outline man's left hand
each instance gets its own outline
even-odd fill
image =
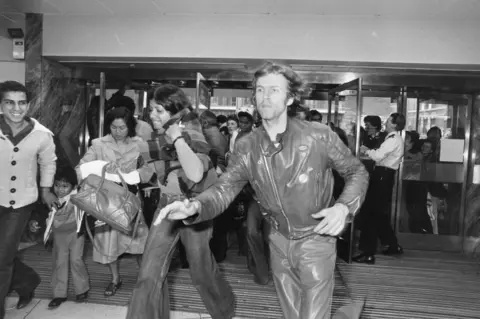
[[[57,201],[58,200],[56,196],[48,189],[42,189],[41,195],[42,201],[45,205],[47,205],[49,209],[53,209],[52,208]]]
[[[323,218],[319,224],[315,227],[314,231],[320,235],[337,236],[342,232],[345,227],[347,218],[349,211],[348,207],[342,204],[337,203],[333,206],[322,210],[318,213],[312,214],[312,218],[319,219]]]

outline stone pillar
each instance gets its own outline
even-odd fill
[[[57,150],[57,154],[60,163],[73,166],[77,165],[80,158],[79,149],[79,138],[82,133],[86,114],[85,110],[86,96],[85,83],[74,78],[72,69],[59,63],[43,57],[43,40],[42,36],[43,30],[43,15],[28,13],[26,18],[25,62],[26,68],[26,85],[31,95],[29,115],[36,119],[54,133]]]
[[[467,186],[466,203],[464,225],[465,232],[464,251],[467,254],[471,256],[472,252],[475,256],[480,256],[480,182],[478,177],[473,175],[480,174],[479,170],[475,170],[475,166],[480,166],[480,95],[477,95],[475,100],[474,100],[471,125],[471,141],[472,153],[475,157],[469,168],[469,178],[467,181]]]

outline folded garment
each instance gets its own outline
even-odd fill
[[[99,160],[95,160],[87,163],[81,164],[79,167],[80,174],[82,179],[86,178],[88,175],[93,174],[98,176],[102,176],[102,171],[104,166],[108,164],[108,162]],[[135,185],[140,183],[140,177],[138,171],[133,171],[129,173],[124,173],[120,171],[119,173],[123,178],[126,183],[130,185]],[[121,183],[120,175],[116,174],[106,173],[105,176],[106,179],[114,182]]]

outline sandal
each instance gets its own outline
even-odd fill
[[[104,293],[104,295],[108,297],[113,296],[115,295],[117,290],[121,288],[122,284],[122,280],[118,280],[120,281],[116,284],[112,282],[108,285]]]

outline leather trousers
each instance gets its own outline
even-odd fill
[[[274,282],[281,307],[285,318],[292,319],[326,319],[331,317],[331,306],[334,284],[334,272],[336,257],[336,238],[316,235],[297,240],[289,240],[278,232],[272,229],[269,235],[270,256]]]
[[[234,311],[234,296],[231,288],[220,272],[209,247],[209,243],[212,233],[211,223],[203,223],[186,227],[183,223],[163,220],[160,224],[151,228],[148,237],[137,282],[130,303],[126,319],[170,319],[170,311],[167,275],[171,261],[179,239],[183,243],[190,268],[190,273],[193,284],[199,293],[212,319],[228,319],[233,317]]]

